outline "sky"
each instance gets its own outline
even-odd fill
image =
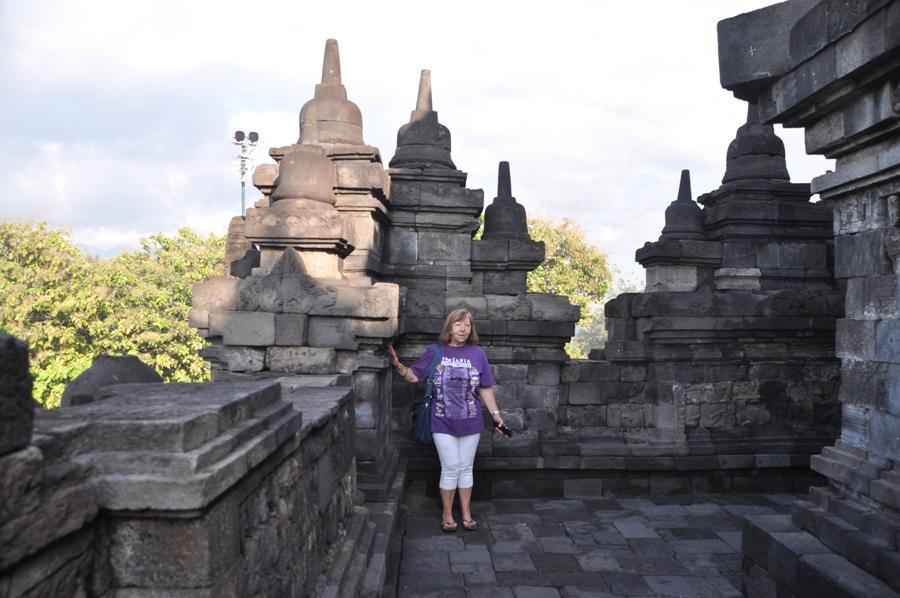
[[[414,110],[420,70],[431,69],[435,111],[451,132],[454,163],[469,175],[467,187],[484,189],[487,204],[496,194],[498,162],[510,161],[513,194],[531,215],[577,220],[591,243],[606,253],[624,281],[643,280],[643,269],[633,261],[635,250],[660,236],[666,207],[676,198],[681,169],[691,170],[693,197],[718,188],[724,173],[726,148],[746,117],[746,105],[719,86],[716,22],[772,3],[768,0],[689,0],[512,2],[459,0],[453,3],[326,1],[155,0],[145,3],[99,0],[0,0],[0,106],[4,137],[0,147],[0,218],[45,220],[70,230],[74,241],[99,253],[138,247],[142,237],[183,227],[224,235],[231,218],[240,213],[240,176],[232,166],[234,130],[259,132],[259,161],[271,162],[266,150],[296,142],[299,112],[320,80],[326,38],[339,40],[343,81],[350,99],[362,109],[365,143],[379,147],[386,165],[396,149],[396,132]],[[805,182],[833,167],[824,158],[804,155],[802,131],[775,129],[786,145],[788,167],[794,182]],[[262,195],[248,183],[247,206]]]

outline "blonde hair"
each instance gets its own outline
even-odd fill
[[[450,343],[452,336],[452,328],[455,323],[468,318],[471,328],[467,343],[477,345],[479,341],[475,326],[474,318],[470,312],[464,309],[457,309],[450,313],[447,317],[439,337],[440,342],[446,344]]]

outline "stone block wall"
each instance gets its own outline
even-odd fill
[[[477,217],[484,205],[482,190],[464,188],[467,174],[458,170],[424,168],[420,169],[394,168],[387,171],[391,179],[391,191],[390,195],[392,222],[386,241],[384,266],[385,278],[409,289],[447,291],[471,291],[471,278],[472,237],[478,229]]]
[[[476,496],[508,499],[523,496],[580,498],[592,496],[726,492],[801,492],[822,482],[821,476],[809,470],[810,458],[834,438],[840,417],[836,402],[839,372],[835,363],[814,363],[786,371],[776,363],[768,370],[757,365],[619,363],[602,360],[573,360],[563,363],[492,363],[497,401],[514,436],[508,439],[489,431],[483,433],[476,460]],[[436,483],[437,459],[432,448],[409,445],[409,416],[399,409],[395,418],[395,440],[409,457],[410,478]],[[421,385],[405,385],[398,379],[394,397],[396,405],[410,405],[423,391]],[[766,395],[766,387],[775,385],[779,390]]]
[[[37,434],[27,447],[0,457],[0,486],[3,490],[3,508],[0,512],[0,589],[8,597],[31,596],[98,596],[105,590],[101,582],[99,592],[95,581],[94,570],[98,541],[102,528],[98,518],[98,509],[88,467],[73,461],[62,449],[62,442],[55,437]]]

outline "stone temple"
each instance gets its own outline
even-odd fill
[[[84,378],[70,407],[34,411],[25,345],[0,334],[0,596],[365,596],[395,596],[404,492],[414,485],[436,494],[437,454],[410,441],[410,405],[422,389],[398,383],[384,346],[392,341],[406,364],[433,342],[447,313],[462,306],[472,312],[496,380],[495,392],[513,438],[484,433],[476,460],[476,496],[483,499],[657,496],[734,492],[804,492],[787,515],[748,515],[742,522],[742,591],[747,597],[900,596],[900,428],[900,336],[897,277],[900,234],[900,1],[791,0],[719,22],[720,83],[748,108],[727,149],[721,187],[694,195],[688,170],[682,171],[658,238],[637,249],[636,260],[647,270],[644,292],[618,295],[605,306],[609,341],[586,360],[569,360],[564,350],[580,314],[565,296],[527,293],[526,276],[543,262],[545,246],[529,237],[524,208],[513,195],[514,164],[499,162],[496,195],[489,204],[452,159],[451,133],[433,108],[431,72],[422,71],[410,121],[399,125],[396,150],[385,166],[380,150],[365,143],[362,116],[342,78],[338,43],[326,42],[321,81],[300,111],[297,143],[268,151],[277,164],[259,166],[252,180],[263,196],[228,229],[225,272],[195,286],[190,322],[210,344],[201,353],[211,366],[212,382],[202,384],[131,383],[92,388]],[[774,124],[805,129],[807,151],[836,159],[836,168],[808,182],[793,182]],[[473,239],[483,213],[483,236]]]

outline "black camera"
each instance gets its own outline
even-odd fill
[[[495,428],[499,429],[501,433],[507,437],[511,437],[512,435],[512,431],[505,425],[500,426],[497,421],[493,422]]]

